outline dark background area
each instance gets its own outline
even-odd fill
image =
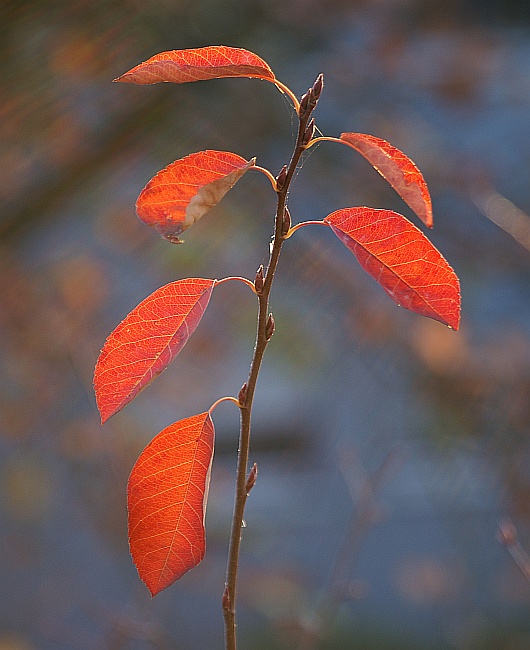
[[[463,315],[459,333],[396,307],[326,228],[303,228],[285,246],[271,300],[277,328],[258,385],[251,456],[261,471],[248,503],[242,550],[239,609],[241,648],[297,648],[305,634],[306,648],[520,650],[530,647],[530,585],[498,536],[499,523],[510,517],[522,548],[530,548],[530,10],[528,1],[316,0],[72,1],[2,3],[0,10],[0,650],[68,649],[222,648],[221,604],[233,496],[238,427],[238,411],[228,403],[215,410],[217,438],[207,518],[207,556],[201,565],[152,601],[136,573],[127,549],[125,490],[128,474],[141,449],[163,426],[206,409],[222,395],[236,395],[248,372],[254,340],[255,304],[246,288],[230,282],[216,289],[205,317],[177,361],[130,405],[101,428],[92,391],[92,369],[106,336],[133,307],[158,286],[183,277],[253,276],[266,258],[276,200],[263,175],[248,173],[217,207],[186,233],[183,246],[172,246],[136,220],[133,207],[140,190],[157,171],[177,158],[207,148],[233,151],[277,173],[290,155],[297,122],[288,101],[267,82],[242,79],[141,87],[112,84],[110,80],[159,51],[220,44],[248,48],[267,61],[279,79],[300,96],[323,71],[326,85],[315,116],[324,135],[358,130],[384,138],[407,153],[423,171],[433,196],[435,228],[429,236],[457,271],[462,283]],[[305,160],[290,194],[293,222],[321,218],[341,207],[363,205],[398,210],[418,223],[405,204],[362,158],[347,148],[323,142]]]

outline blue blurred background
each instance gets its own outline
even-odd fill
[[[254,341],[255,305],[247,288],[229,282],[215,291],[204,320],[176,362],[130,405],[101,428],[91,388],[93,366],[107,334],[148,292],[176,278],[253,275],[267,255],[275,204],[268,180],[250,173],[174,247],[137,221],[133,204],[146,182],[168,162],[205,148],[230,150],[278,173],[290,154],[297,123],[289,103],[270,83],[243,79],[142,87],[112,84],[110,80],[159,51],[216,44],[244,47],[258,53],[299,96],[324,72],[325,88],[316,113],[318,127],[328,136],[356,130],[383,137],[407,153],[421,167],[434,197],[435,229],[429,235],[462,278],[463,316],[459,333],[396,307],[327,229],[305,227],[285,245],[271,301],[277,325],[258,387],[251,458],[261,472],[248,502],[242,550],[239,606],[241,649],[525,649],[530,647],[530,585],[524,574],[530,529],[530,6],[527,0],[177,0],[5,1],[0,4],[0,559],[0,650],[68,649],[222,648],[221,599],[233,497],[238,428],[238,411],[229,403],[216,409],[217,440],[207,520],[207,557],[200,566],[152,601],[137,575],[127,549],[125,491],[127,476],[139,452],[156,433],[175,420],[206,410],[219,396],[236,395],[247,374]],[[365,161],[349,149],[324,142],[307,156],[290,193],[293,221],[320,219],[340,207],[363,205],[398,210],[417,222],[406,206]],[[519,537],[510,547],[498,541],[499,522],[510,520]]]

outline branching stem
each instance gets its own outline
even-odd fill
[[[255,389],[265,350],[268,342],[267,323],[269,316],[269,297],[284,238],[283,230],[288,191],[300,159],[305,149],[304,140],[313,107],[299,117],[299,126],[297,139],[284,181],[277,193],[277,203],[273,243],[270,250],[270,256],[261,291],[257,292],[258,302],[258,315],[256,341],[246,389],[246,398],[240,405],[240,432],[236,479],[236,489],[228,558],[225,588],[222,599],[222,603],[225,626],[225,650],[236,650],[237,645],[236,630],[236,594],[238,567],[244,512],[247,496],[247,473],[250,445],[251,413]],[[277,83],[280,89],[291,97],[296,107],[300,107],[298,101],[290,90]]]

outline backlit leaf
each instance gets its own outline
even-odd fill
[[[158,54],[133,68],[113,81],[140,84],[152,84],[162,82],[185,83],[216,78],[237,77],[257,78],[274,82],[276,77],[266,62],[253,53],[244,49],[221,46],[210,46],[193,49],[166,51]]]
[[[208,150],[192,154],[170,164],[153,177],[139,195],[136,205],[137,214],[140,220],[153,228],[163,237],[174,243],[179,243],[178,235],[195,223],[202,215],[219,202],[222,198],[254,163],[255,159],[248,161],[238,155],[228,152]]]
[[[377,280],[386,292],[397,304],[417,313],[437,320],[456,330],[459,326],[460,308],[460,291],[458,278],[448,263],[421,231],[401,215],[392,211],[360,207],[338,210],[324,219],[343,243],[354,253],[364,270]]]
[[[370,135],[359,133],[341,133],[340,140],[362,154],[419,217],[423,223],[429,227],[433,226],[432,205],[429,191],[423,176],[415,164],[402,152],[384,140]]]
[[[127,404],[159,374],[163,371],[180,351],[196,328],[207,306],[216,280],[189,278],[170,283],[158,289],[139,304],[108,337],[96,365],[94,383],[97,404],[103,423]]]
[[[140,576],[153,596],[169,586],[203,559],[205,551],[205,532],[204,523],[214,445],[214,426],[208,411],[172,424],[157,435],[143,451],[133,467],[128,483],[128,522],[130,551]]]

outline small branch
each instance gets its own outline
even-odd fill
[[[303,629],[297,650],[313,650],[322,640],[324,632],[331,627],[340,605],[346,598],[352,570],[368,534],[378,521],[377,494],[398,459],[396,452],[391,451],[372,475],[364,478],[359,490],[353,484],[351,476],[354,457],[343,450],[339,459],[341,471],[349,489],[352,500],[352,509],[344,538],[334,559],[326,585],[320,597],[320,601],[312,617],[317,623],[311,628]],[[356,474],[362,473],[359,461],[355,470]]]

